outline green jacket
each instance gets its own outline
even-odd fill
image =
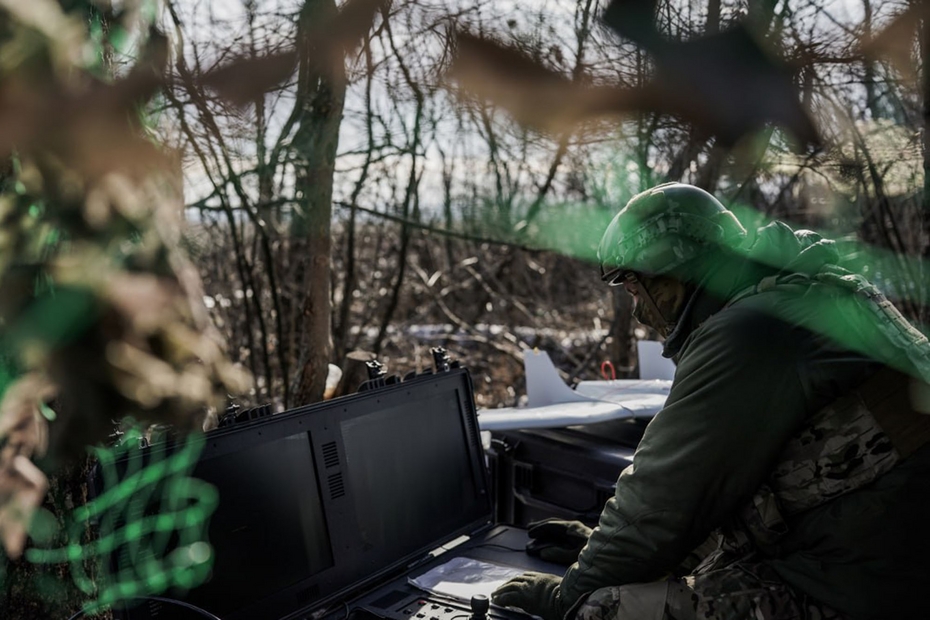
[[[803,425],[806,418],[851,390],[882,366],[864,353],[873,351],[882,334],[870,320],[830,315],[836,291],[818,282],[773,288],[727,305],[734,294],[776,270],[748,262],[739,272],[724,268],[694,294],[665,349],[679,361],[667,404],[647,428],[630,467],[623,471],[592,535],[576,563],[564,574],[559,595],[567,605],[596,588],[655,580],[668,574],[715,529],[724,525],[750,499],[772,471],[785,444]],[[763,556],[790,585],[854,618],[930,617],[930,598],[921,592],[930,582],[930,488],[930,446],[926,446],[873,483],[790,518],[787,534]]]

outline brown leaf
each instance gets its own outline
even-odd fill
[[[390,0],[347,0],[342,6],[337,16],[331,25],[327,27],[326,37],[333,44],[339,47],[343,53],[347,53],[356,48],[371,28],[377,14],[381,13],[386,16],[390,5]]]
[[[201,84],[232,104],[239,106],[245,105],[287,79],[296,68],[298,57],[297,51],[293,48],[285,51],[256,57],[240,57],[223,66],[204,73],[198,80]],[[341,62],[345,54],[356,48],[370,29],[377,14],[386,12],[390,3],[385,0],[349,0],[329,19],[317,19],[312,21],[305,36],[312,49],[312,53]]]
[[[692,124],[701,132],[715,136],[722,145],[733,145],[746,135],[773,123],[788,130],[803,144],[819,143],[818,133],[794,85],[790,68],[763,48],[745,27],[738,25],[725,32],[684,42],[668,41],[659,36],[651,22],[654,2],[650,0],[615,0],[607,12],[608,23],[622,34],[636,33],[636,42],[653,55],[656,67],[656,77],[642,88],[626,88],[614,86],[590,87],[575,83],[516,48],[464,33],[458,33],[456,54],[449,75],[464,89],[508,110],[518,122],[552,130],[565,130],[580,122],[596,117],[640,111],[651,111],[674,115]]]
[[[15,559],[21,555],[25,544],[26,534],[31,517],[44,498],[48,488],[47,478],[26,456],[17,455],[8,461],[0,461],[0,541],[9,557]]]
[[[108,301],[113,304],[114,308],[130,321],[134,330],[143,336],[147,336],[176,318],[176,309],[183,299],[179,296],[180,290],[175,281],[149,274],[116,273],[110,276],[106,285],[105,295]]]
[[[659,112],[670,112],[691,122],[702,132],[716,137],[720,143],[730,147],[744,136],[773,123],[787,130],[803,145],[817,145],[821,140],[795,85],[791,68],[779,58],[777,51],[765,48],[745,24],[739,23],[725,31],[682,42],[666,39],[655,27],[656,0],[612,0],[603,15],[604,22],[618,34],[634,42],[652,55],[656,68],[655,86],[661,91]]]
[[[3,447],[0,451],[0,463],[6,463],[12,460],[13,456],[20,454],[28,457],[44,455],[48,444],[47,423],[39,408],[41,404],[52,399],[56,393],[56,387],[45,377],[37,373],[29,373],[15,380],[6,390],[0,403],[0,439],[3,443]]]
[[[863,38],[860,47],[861,53],[868,58],[875,60],[884,59],[888,60],[905,79],[909,81],[918,79],[918,69],[913,58],[913,44],[922,20],[927,18],[930,7],[927,2],[918,2],[899,15],[888,24],[883,31],[869,39]]]
[[[0,89],[0,159],[5,158],[15,149],[21,156],[60,161],[89,177],[95,177],[113,170],[149,171],[153,166],[167,166],[162,150],[145,138],[134,121],[136,107],[150,98],[163,84],[168,55],[167,40],[158,33],[152,33],[138,63],[125,77],[112,83],[103,83],[74,72],[72,79],[61,79],[55,73],[37,74],[25,65],[5,76]]]
[[[614,87],[589,87],[576,84],[561,74],[546,67],[520,50],[491,40],[461,32],[456,35],[456,53],[448,74],[463,89],[474,95],[488,100],[505,109],[520,123],[551,131],[565,130],[580,122],[604,115],[627,113],[631,111],[646,109],[652,105],[652,92],[648,89],[626,89]]]
[[[118,169],[138,173],[168,166],[170,162],[164,151],[143,137],[128,119],[129,110],[138,101],[137,96],[148,90],[148,85],[137,83],[126,87],[99,85],[79,94],[68,92],[55,85],[36,88],[12,78],[0,87],[0,158],[8,157],[15,148],[21,156],[59,160],[91,179]]]
[[[561,74],[543,66],[539,61],[531,58],[523,51],[512,46],[465,32],[458,32],[455,36],[456,55],[451,73],[457,77],[460,73],[465,77],[474,78],[478,81],[483,77],[494,80],[505,81],[515,81],[517,87],[548,87],[563,88],[572,83]]]
[[[737,25],[727,31],[681,43],[673,42],[664,43],[653,50],[658,71],[654,83],[661,91],[665,110],[690,121],[700,130],[716,137],[721,144],[731,147],[744,136],[774,124],[786,130],[802,145],[819,145],[820,138],[807,109],[802,105],[800,93],[795,85],[792,68],[763,46],[745,25]]]
[[[293,73],[297,59],[297,53],[293,49],[281,53],[251,58],[239,58],[219,68],[205,73],[200,80],[203,85],[231,103],[240,106],[245,105],[287,79]]]

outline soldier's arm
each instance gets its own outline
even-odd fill
[[[566,605],[599,587],[654,580],[670,572],[721,523],[756,491],[774,465],[784,443],[799,426],[805,415],[805,394],[798,371],[798,352],[804,331],[763,316],[732,309],[707,321],[683,352],[667,404],[648,426],[631,466],[619,476],[615,495],[605,506],[598,525],[576,562],[564,575],[560,595]]]

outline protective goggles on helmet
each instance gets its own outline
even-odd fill
[[[601,280],[610,286],[621,286],[624,282],[637,279],[637,273],[631,270],[621,267],[617,267],[609,270],[605,270],[603,263],[600,267],[601,275]]]

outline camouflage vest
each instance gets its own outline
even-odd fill
[[[812,415],[786,445],[772,473],[730,525],[722,529],[720,551],[729,556],[742,556],[757,550],[770,555],[778,541],[787,531],[792,517],[866,485],[894,468],[900,461],[930,442],[930,415],[916,411],[914,405],[915,390],[926,390],[927,386],[900,371],[886,367],[854,390]],[[881,344],[903,352],[925,382],[930,382],[930,345],[924,335],[909,324],[876,287],[860,276],[829,266],[812,277],[798,274],[768,278],[731,298],[728,306],[751,295],[782,286],[809,285],[812,281],[845,288],[854,295],[861,310],[873,316],[886,342]],[[711,568],[720,558],[709,557],[702,568]],[[890,359],[879,351],[879,360]]]

